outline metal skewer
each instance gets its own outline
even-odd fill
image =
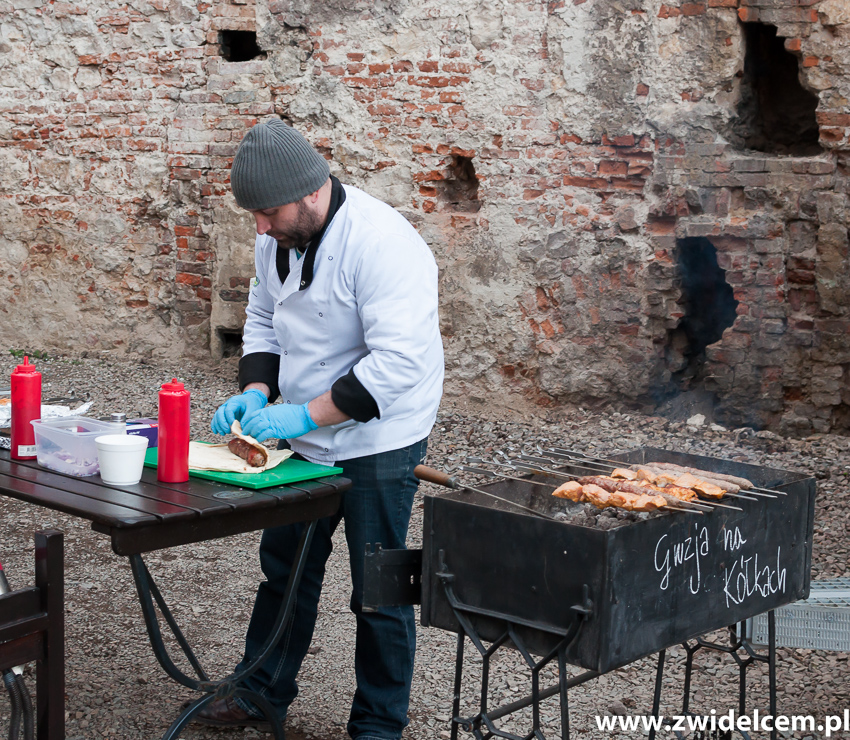
[[[552,469],[545,467],[549,462],[535,458],[530,458],[525,455],[520,455],[521,460],[522,459],[544,464],[536,468],[528,465],[524,465],[513,460],[508,464],[504,463],[500,463],[494,460],[494,464],[500,465],[514,469],[521,468],[535,473],[568,480],[572,480],[581,476],[574,474]]]
[[[508,475],[480,468],[467,466],[461,466],[461,470],[477,474],[485,475],[491,477],[496,477],[545,487],[555,489],[559,487],[556,485]],[[471,459],[470,462],[484,462],[477,459]]]
[[[517,503],[505,498],[495,495],[483,490],[460,483],[453,477],[447,474],[424,465],[417,465],[414,470],[414,474],[417,478],[456,490],[469,490],[497,500],[528,512],[537,516],[555,521],[560,521],[555,517]]]
[[[578,455],[582,458],[589,461],[595,461],[609,463],[619,466],[630,464],[623,461],[616,461],[590,456],[585,453],[580,453],[565,448],[553,447],[552,451],[556,453],[563,453],[574,457]],[[754,486],[753,489],[744,489],[753,494],[773,494],[787,496],[787,492]]]
[[[610,466],[599,463],[588,462],[582,463],[581,467],[587,468],[594,472],[598,472],[602,474],[606,474],[610,472]],[[521,454],[520,459],[529,459],[545,465],[549,464],[550,460],[541,458],[537,458]],[[573,474],[567,474],[562,471],[549,470],[548,475],[554,475],[564,477],[577,477]],[[504,452],[498,451],[496,454],[501,456],[511,464],[515,463],[514,459],[508,457]]]

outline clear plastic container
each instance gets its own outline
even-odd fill
[[[99,471],[99,466],[95,438],[101,435],[112,434],[122,434],[126,431],[124,425],[78,416],[47,420],[33,420],[33,425],[37,450],[37,461],[39,465],[59,472],[81,477],[96,475]]]

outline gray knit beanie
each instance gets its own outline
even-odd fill
[[[329,164],[300,133],[277,118],[255,126],[245,135],[238,149],[231,168],[231,185],[237,204],[246,210],[260,210],[272,208],[298,201],[321,187],[329,176]]]

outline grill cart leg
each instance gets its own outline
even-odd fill
[[[739,716],[747,712],[747,670],[753,663],[760,662],[768,664],[769,709],[771,716],[775,718],[777,714],[777,686],[776,665],[775,612],[771,610],[768,614],[768,654],[764,655],[756,652],[746,635],[743,622],[739,625],[737,631],[734,626],[729,628],[730,642],[728,646],[706,640],[700,636],[693,645],[686,642],[681,644],[687,653],[682,714],[688,714],[694,654],[702,648],[726,653],[732,656],[739,668]],[[660,688],[659,682],[663,650],[660,654],[659,669],[656,690],[657,696]],[[750,734],[743,730],[735,731],[745,740],[750,740]],[[774,726],[770,733],[771,740],[778,740],[778,731]],[[654,731],[650,730],[649,740],[654,740]]]
[[[140,555],[130,555],[130,563],[150,642],[159,663],[170,677],[181,684],[206,694],[192,702],[177,718],[163,736],[161,740],[174,740],[180,736],[183,730],[203,708],[217,698],[232,696],[242,697],[256,705],[270,723],[275,740],[284,740],[284,732],[276,712],[264,697],[239,685],[240,681],[253,674],[266,659],[281,638],[289,622],[295,603],[295,598],[317,523],[316,519],[307,525],[303,532],[277,620],[263,647],[249,665],[219,681],[210,681],[177,624]],[[196,674],[198,678],[189,677],[174,664],[164,644],[154,602]]]
[[[682,715],[689,714],[689,704],[694,654],[701,648],[698,644],[692,647],[688,643],[684,643],[683,646],[687,654],[685,671],[684,690],[682,709]]]
[[[568,689],[601,675],[591,670],[567,680],[566,654],[569,647],[577,637],[586,617],[592,613],[592,605],[585,587],[584,602],[574,607],[574,621],[562,636],[557,646],[539,661],[535,660],[525,646],[517,630],[521,626],[509,616],[466,606],[455,597],[452,587],[453,576],[444,569],[440,576],[449,602],[459,625],[456,664],[451,739],[457,740],[459,728],[470,733],[478,740],[496,737],[512,740],[547,740],[540,726],[540,702],[558,693],[560,700],[561,722],[561,740],[569,740]],[[522,656],[532,673],[532,695],[492,710],[488,708],[489,696],[490,660],[498,649],[507,646],[509,642]],[[460,698],[464,651],[464,641],[468,637],[482,657],[482,672],[479,711],[475,716],[465,718],[460,715]],[[533,726],[529,734],[521,736],[501,730],[496,725],[497,720],[529,706],[532,706]],[[504,626],[504,632],[486,648],[470,619],[474,614],[500,620]],[[557,684],[541,690],[539,683],[540,671],[556,659],[559,673]]]
[[[747,711],[746,707],[747,703],[747,669],[753,661],[752,657],[745,660],[740,660],[736,651],[733,655],[739,667],[739,714],[742,715]],[[742,623],[739,628],[744,629],[744,625]]]
[[[776,639],[775,610],[768,611],[768,643],[769,689],[769,705],[771,714],[775,718],[777,715],[777,702],[776,661]],[[778,732],[775,726],[771,733],[771,740],[777,740]]]
[[[569,724],[568,686],[566,668],[566,650],[563,647],[559,649],[558,662],[559,660],[559,682],[562,734],[562,740],[569,740],[570,731]]]
[[[656,718],[659,716],[660,708],[660,699],[662,686],[664,662],[665,662],[666,650],[661,650],[659,653],[653,701],[652,717]],[[654,725],[649,731],[649,740],[655,740],[656,732]]]
[[[462,630],[457,635],[456,664],[451,729],[451,740],[457,740],[458,736],[458,729],[460,721],[460,701],[462,678],[465,636]]]

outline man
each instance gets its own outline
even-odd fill
[[[443,355],[437,312],[437,268],[431,252],[410,224],[392,208],[329,175],[328,163],[297,131],[276,119],[253,127],[241,143],[231,169],[231,185],[237,204],[252,213],[256,221],[255,276],[250,292],[239,373],[240,393],[218,408],[211,427],[218,434],[227,434],[234,419],[240,419],[244,432],[262,440],[278,437],[307,460],[340,466],[353,482],[338,515],[321,521],[314,536],[291,624],[274,653],[246,684],[269,700],[283,719],[297,692],[296,675],[311,641],[324,571],[335,527],[344,519],[352,577],[351,609],[356,616],[355,670],[357,685],[347,730],[354,740],[398,740],[406,724],[415,645],[415,625],[412,607],[383,608],[374,614],[361,611],[365,544],[379,542],[386,548],[404,548],[416,483],[412,469],[423,460],[442,391]],[[259,587],[247,635],[243,665],[258,653],[275,620],[304,524],[265,530],[259,549],[265,580]],[[242,700],[224,699],[211,703],[197,719],[219,727],[264,725],[258,710]]]

